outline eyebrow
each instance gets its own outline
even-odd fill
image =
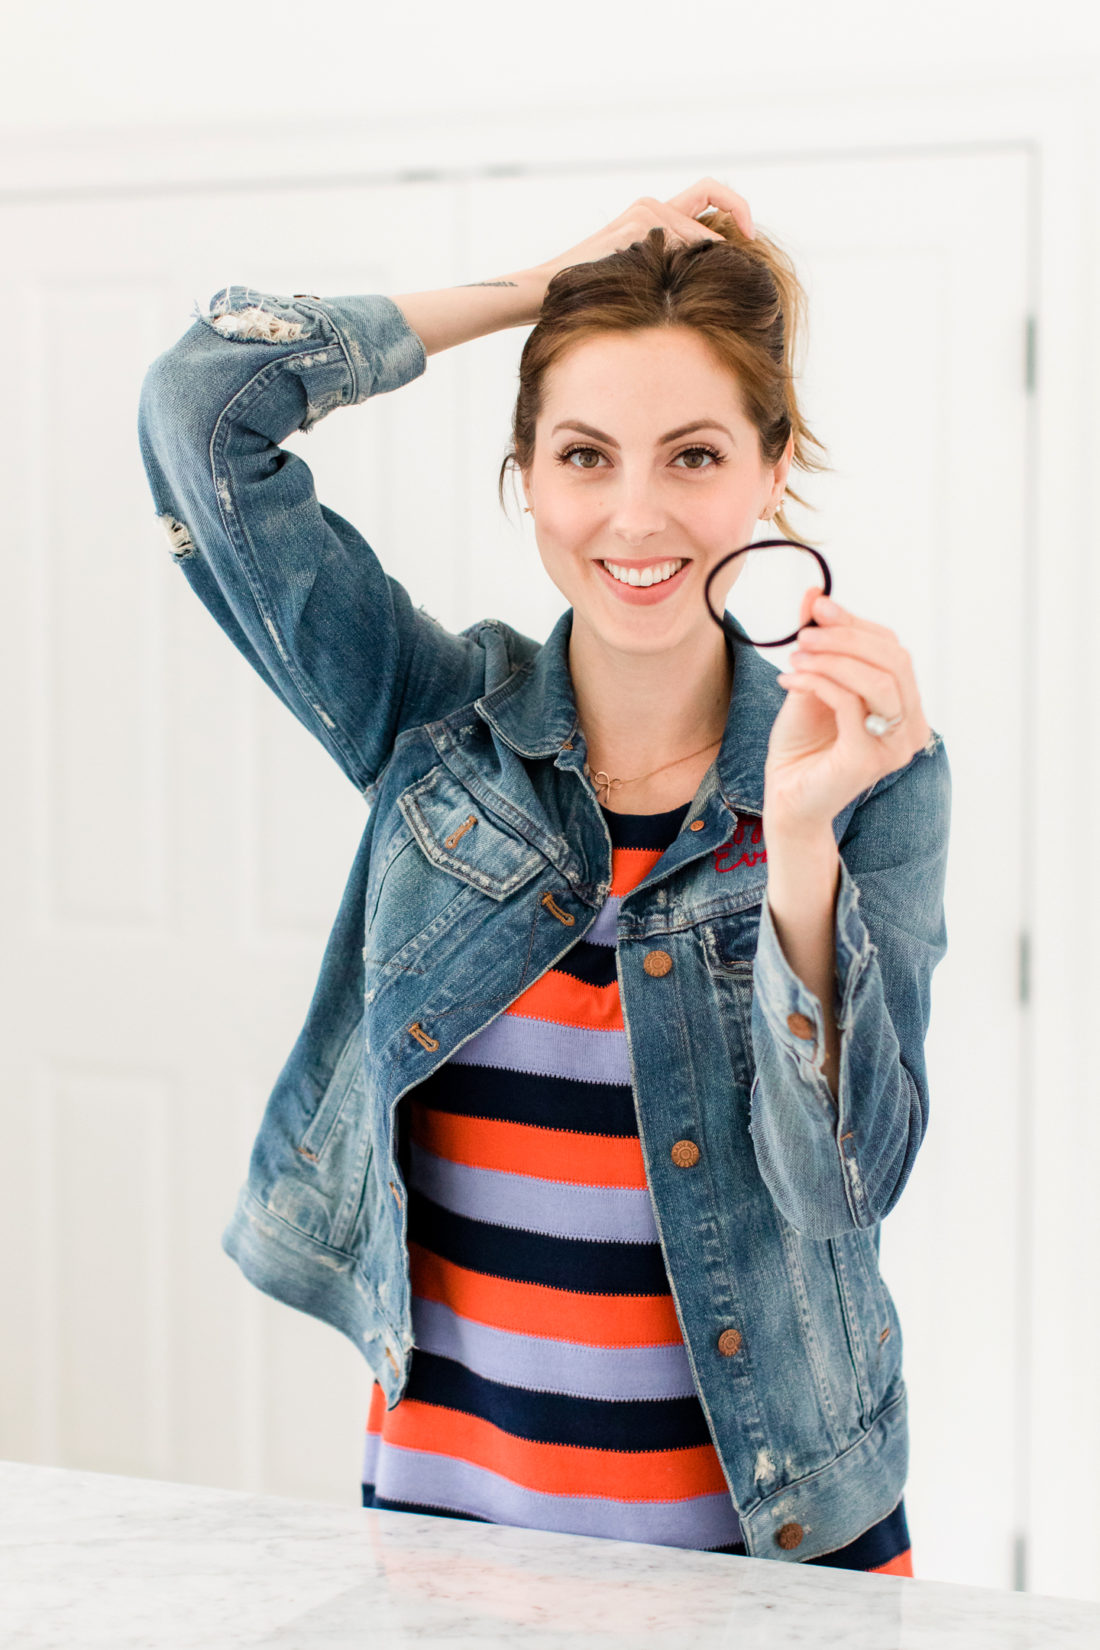
[[[734,438],[731,432],[723,425],[717,421],[708,419],[700,419],[676,428],[658,439],[657,445],[667,444],[687,434],[704,429],[715,429],[722,430],[732,442]],[[610,436],[594,427],[580,421],[568,420],[555,425],[550,434],[554,434],[563,429],[572,429],[601,441],[613,448],[619,450],[619,444]]]

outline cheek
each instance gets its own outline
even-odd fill
[[[747,527],[746,538],[750,537],[756,521],[756,503],[758,495],[758,485],[752,476],[742,471],[735,475],[721,476],[715,486],[706,488],[706,498],[700,488],[694,501],[698,507],[694,514],[699,536],[717,551],[720,547],[727,550],[733,546],[732,536]]]
[[[587,501],[575,491],[564,490],[559,492],[552,488],[543,491],[540,497],[539,516],[539,539],[548,551],[566,552],[583,545],[593,532],[597,531],[604,516],[593,501]]]
[[[706,498],[699,497],[689,501],[689,505],[681,514],[681,521],[697,547],[699,554],[708,560],[715,560],[732,548],[743,513],[736,498],[729,495],[712,495]]]

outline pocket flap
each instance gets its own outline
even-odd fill
[[[396,802],[422,850],[432,863],[498,901],[509,897],[547,864],[541,852],[517,832],[503,825],[483,807],[444,765],[440,765],[404,790]]]

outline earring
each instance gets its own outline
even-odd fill
[[[525,514],[526,513],[532,513],[531,511],[531,507],[524,507]]]

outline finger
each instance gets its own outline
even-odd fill
[[[835,625],[824,627],[809,627],[799,632],[797,640],[798,649],[814,660],[824,657],[848,656],[887,672],[897,685],[907,712],[916,705],[919,695],[911,657],[890,632],[885,636],[880,633],[880,627],[868,630],[850,625]]]
[[[699,240],[722,241],[723,237],[693,216],[687,214],[674,207],[669,203],[657,203],[662,222],[683,240],[689,244]]]
[[[873,748],[866,743],[871,740],[881,749],[898,734],[904,732],[904,723],[890,734],[879,736],[871,734],[864,724],[867,710],[861,696],[822,675],[800,671],[783,680],[783,685],[792,691],[812,694],[833,710],[837,722],[838,738],[842,737],[855,749],[862,749],[865,753]],[[892,771],[892,760],[882,772]]]
[[[839,623],[848,623],[861,628],[892,636],[896,634],[886,627],[856,615],[836,602],[834,598],[824,596],[819,589],[813,607],[813,616],[819,625],[835,625]]]
[[[694,218],[709,205],[730,211],[748,238],[757,238],[750,209],[745,198],[727,186],[710,177],[704,177],[688,188],[671,198],[666,204]]]
[[[910,707],[900,685],[891,672],[868,665],[849,656],[835,655],[815,655],[811,661],[803,662],[797,653],[792,655],[792,674],[800,678],[807,674],[822,675],[860,695],[868,711],[882,715],[891,720],[900,713],[907,715]]]
[[[718,240],[723,239],[716,232],[681,213],[672,212],[668,205],[651,197],[642,197],[633,207],[631,220],[625,224],[626,232],[633,234],[635,239],[644,239],[653,227],[659,227],[664,231],[666,242],[690,244],[702,240]]]
[[[815,585],[808,588],[803,594],[800,611],[799,626],[800,631],[809,624],[813,614],[814,605],[817,597],[820,593],[820,586]]]
[[[815,653],[850,653],[886,668],[900,667],[907,656],[892,633],[885,635],[879,629],[871,630],[846,622],[841,624],[807,626],[799,633],[797,645]]]

